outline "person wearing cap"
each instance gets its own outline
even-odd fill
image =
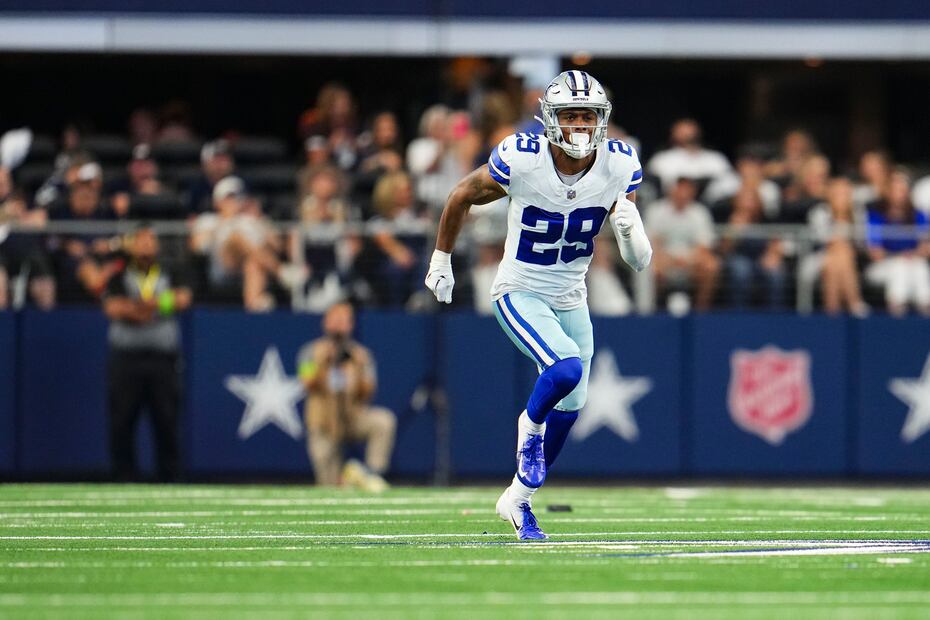
[[[125,217],[128,213],[132,197],[140,195],[157,195],[163,191],[162,185],[158,177],[159,171],[158,166],[151,154],[151,147],[146,143],[135,145],[132,151],[132,157],[127,166],[127,172],[128,178],[111,186],[110,191],[110,204],[115,213],[121,217]]]
[[[185,201],[188,213],[195,214],[209,212],[211,208],[213,191],[216,185],[221,180],[234,174],[235,164],[230,143],[222,138],[204,144],[200,155],[202,175],[187,188]]]
[[[121,257],[114,255],[116,244],[113,237],[105,233],[88,231],[80,233],[50,236],[48,244],[54,259],[59,298],[64,303],[81,303],[96,302],[113,274],[121,268]],[[116,215],[102,200],[102,169],[97,162],[76,163],[67,171],[65,177],[68,181],[68,193],[66,203],[58,202],[49,209],[49,221],[93,222],[117,219]]]
[[[282,241],[254,204],[250,207],[245,185],[239,177],[229,176],[217,182],[213,190],[213,212],[201,214],[193,221],[190,239],[190,250],[207,257],[207,275],[211,290],[216,293],[240,292],[245,308],[250,311],[267,311],[274,307],[274,297],[268,292],[269,278],[275,278],[287,289],[293,288],[306,279],[306,268],[283,263],[277,258],[283,247]]]
[[[159,258],[160,243],[156,232],[149,224],[140,224],[125,242],[130,261],[110,280],[103,299],[103,309],[109,321],[108,342],[110,351],[108,381],[109,389],[110,448],[114,475],[117,480],[131,480],[137,477],[134,449],[136,428],[143,408],[149,410],[157,446],[158,479],[162,481],[176,481],[180,472],[178,441],[178,424],[180,404],[180,381],[179,366],[180,330],[176,315],[190,307],[192,295],[179,273],[168,268]]]

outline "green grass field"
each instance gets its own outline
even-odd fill
[[[493,514],[498,488],[396,488],[380,496],[293,486],[1,485],[0,499],[0,618],[378,618],[710,618],[929,618],[930,609],[930,491],[881,488],[559,487],[556,482],[536,496],[537,517],[552,539],[538,543],[518,543],[510,527]],[[571,504],[572,512],[547,512],[549,504]]]

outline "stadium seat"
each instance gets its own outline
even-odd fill
[[[103,167],[103,180],[107,187],[110,187],[118,183],[120,184],[124,182],[128,179],[128,175],[125,164],[119,165],[120,164],[107,165]]]
[[[293,192],[296,184],[296,175],[298,167],[294,164],[288,163],[243,167],[237,171],[252,191],[264,193],[280,193],[284,191]]]
[[[153,220],[176,219],[183,218],[185,214],[184,209],[179,197],[170,191],[155,195],[137,195],[132,197],[130,204],[128,218],[133,219]]]
[[[54,160],[58,150],[57,140],[47,135],[34,135],[26,161],[28,163],[48,162],[50,163]]]
[[[286,146],[284,141],[278,138],[258,136],[252,137],[243,137],[236,140],[233,147],[233,155],[238,163],[270,163],[284,160],[286,156]]]
[[[54,168],[51,162],[47,162],[43,163],[27,161],[28,162],[13,171],[13,175],[17,185],[23,189],[29,194],[33,194],[42,184],[42,183],[52,175]]]
[[[165,165],[160,167],[160,176],[164,182],[178,189],[182,189],[189,186],[202,176],[202,171],[199,164],[183,163]]]
[[[129,140],[122,136],[118,135],[99,134],[81,137],[80,148],[88,151],[102,162],[121,163],[124,165],[130,159],[132,152],[132,146]]]
[[[298,199],[295,194],[289,192],[287,193],[281,193],[272,195],[266,205],[266,213],[275,220],[284,221],[298,219],[297,209]]]
[[[198,141],[171,141],[155,144],[152,148],[152,157],[161,164],[178,164],[182,163],[189,164],[196,164],[199,162],[202,143]]]

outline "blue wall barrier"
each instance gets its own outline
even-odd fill
[[[585,476],[763,475],[888,476],[930,474],[930,331],[926,320],[852,319],[745,314],[696,316],[678,320],[663,316],[594,320],[597,347],[592,364],[589,400],[554,470],[554,475]],[[457,476],[509,477],[512,473],[516,417],[524,407],[537,369],[512,346],[493,319],[454,312],[431,317],[366,311],[358,317],[358,338],[373,350],[379,369],[379,389],[374,401],[397,412],[400,422],[392,470],[397,475],[427,477],[434,471],[436,422],[431,410],[413,407],[410,400],[418,387],[443,385],[451,410],[451,470]],[[319,316],[287,314],[249,315],[237,311],[197,310],[184,317],[184,405],[182,435],[185,468],[191,475],[312,475],[306,452],[302,393],[296,376],[298,348],[320,334]],[[97,309],[0,314],[0,474],[27,478],[48,473],[76,476],[105,473],[109,467],[106,406],[106,320]],[[151,467],[151,443],[144,427],[138,439],[145,465]]]
[[[930,475],[930,368],[930,332],[927,322],[917,319],[901,320],[879,317],[860,323],[858,365],[856,369],[858,395],[856,451],[858,473],[885,475]]]
[[[9,312],[0,312],[0,472],[11,472],[15,466],[16,430],[15,416],[16,408],[16,344],[15,315]]]
[[[408,0],[399,4],[373,0],[344,0],[338,3],[321,0],[228,0],[224,3],[213,0],[147,0],[127,3],[123,0],[0,0],[0,12],[110,13],[241,14],[320,16],[329,15],[376,16],[399,16],[438,19],[473,17],[504,17],[526,19],[528,15],[526,4],[500,2],[489,0]],[[628,0],[622,3],[568,4],[550,0],[541,0],[533,4],[532,18],[565,17],[664,19],[719,19],[916,20],[930,17],[926,3],[919,0],[887,0],[882,3],[854,0],[839,3],[826,0],[783,0],[769,3],[740,0],[667,0],[663,2],[648,0]]]
[[[749,315],[743,316],[711,316],[693,317],[690,369],[693,373],[689,402],[692,406],[689,469],[698,474],[788,474],[797,473],[831,475],[844,473],[848,465],[848,419],[853,415],[847,404],[849,367],[846,320],[815,317]]]

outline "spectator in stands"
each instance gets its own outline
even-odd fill
[[[437,213],[444,207],[447,196],[456,183],[464,176],[466,170],[457,147],[458,142],[468,133],[467,125],[463,126],[460,120],[462,116],[453,114],[450,109],[442,105],[434,105],[427,109],[421,117],[419,128],[420,136],[410,143],[406,152],[407,165],[415,185],[417,200],[426,206],[429,211]]]
[[[134,145],[147,144],[152,144],[156,142],[158,138],[158,122],[154,113],[149,108],[141,107],[133,110],[130,115],[127,122],[127,128],[131,143]]]
[[[331,151],[327,139],[321,135],[315,135],[307,138],[304,142],[304,151],[306,160],[304,166],[298,170],[296,181],[297,181],[298,202],[311,192],[311,182],[315,174],[319,169],[333,166]]]
[[[63,302],[87,302],[96,301],[105,289],[112,275],[122,269],[123,259],[116,254],[118,238],[113,237],[113,231],[102,232],[90,230],[86,232],[52,235],[49,239],[49,246],[53,253],[59,298]],[[91,223],[116,219],[115,214],[102,200],[102,171],[98,163],[91,162],[72,166],[66,174],[66,178],[70,180],[68,198],[65,204],[58,203],[49,210],[49,220]]]
[[[379,179],[386,174],[401,171],[404,166],[399,129],[395,115],[390,112],[381,112],[374,117],[370,131],[365,133],[359,140],[361,147],[359,153],[360,162],[353,176],[353,202],[361,206],[366,219],[375,214],[371,211],[372,192]]]
[[[73,183],[76,172],[83,164],[95,162],[93,157],[89,152],[78,150],[66,150],[57,155],[52,173],[35,192],[33,203],[36,208],[47,209],[59,203],[66,201],[69,190],[69,186]]]
[[[361,247],[359,238],[346,229],[346,225],[357,221],[344,197],[346,183],[342,172],[334,166],[324,166],[316,169],[308,183],[308,193],[302,199],[299,206],[299,225],[292,230],[289,236],[289,249],[290,261],[296,265],[305,265],[309,276],[305,286],[298,291],[302,299],[298,307],[311,312],[320,312],[332,304],[345,298],[344,284],[349,278],[352,264]]]
[[[0,165],[0,309],[7,308],[12,301],[14,307],[20,307],[25,303],[27,295],[40,309],[49,310],[55,305],[55,287],[51,263],[42,246],[42,237],[32,232],[12,232],[9,228],[10,224],[29,227],[38,231],[45,227],[48,213],[43,209],[29,209],[24,195],[15,189],[9,171]]]
[[[388,488],[383,476],[389,466],[396,429],[396,418],[390,410],[370,404],[377,386],[376,365],[371,351],[353,339],[354,313],[351,305],[340,303],[329,308],[323,318],[323,337],[303,345],[298,356],[298,373],[309,394],[305,404],[305,420],[307,427],[307,448],[318,484],[327,486],[341,484],[378,492]],[[343,452],[346,442],[365,442],[365,466],[353,459],[344,463]]]
[[[152,157],[150,145],[142,143],[135,146],[132,151],[132,157],[127,166],[127,178],[111,186],[110,206],[119,217],[125,217],[129,212],[130,206],[133,198],[142,195],[157,195],[163,192],[163,188],[158,176],[158,165]]]
[[[516,131],[520,133],[528,133],[542,135],[544,134],[544,127],[537,117],[540,116],[540,99],[544,96],[545,88],[540,86],[524,88],[521,99],[521,114],[515,125]],[[614,97],[608,96],[609,101]]]
[[[594,249],[594,253],[587,275],[588,304],[591,315],[613,317],[629,315],[633,308],[632,303],[617,273],[617,267],[619,263],[618,250],[612,233],[605,228],[598,236]]]
[[[798,174],[784,191],[783,196],[784,201],[779,220],[789,223],[806,223],[809,209],[827,199],[827,187],[830,177],[830,162],[825,156],[817,154],[810,157],[801,164]]]
[[[696,181],[701,186],[731,172],[730,163],[722,153],[705,148],[702,144],[702,129],[695,119],[685,118],[675,121],[670,130],[670,145],[668,149],[656,153],[649,161],[646,167],[648,173],[660,179],[663,192],[668,192],[680,178],[687,177]]]
[[[881,199],[887,191],[893,168],[893,164],[889,154],[883,150],[876,149],[864,152],[859,161],[858,171],[860,182],[855,186],[853,196],[854,204],[860,214],[864,214],[868,205]]]
[[[214,188],[219,181],[233,174],[235,167],[235,161],[232,154],[231,146],[228,141],[221,139],[204,144],[201,151],[201,162],[202,174],[186,191],[186,208],[188,213],[192,215],[209,212],[211,207]]]
[[[247,199],[244,184],[240,178],[231,176],[217,182],[213,194],[214,212],[202,214],[193,222],[189,245],[193,252],[207,257],[207,278],[212,293],[219,296],[241,293],[245,309],[252,312],[270,311],[275,305],[275,298],[269,290],[269,278],[275,278],[286,290],[298,286],[306,276],[304,269],[283,263],[277,256],[283,250],[280,238],[262,215],[255,202]]]
[[[484,205],[474,205],[467,215],[471,221],[468,229],[472,231],[471,243],[467,245],[471,260],[470,276],[472,293],[472,307],[478,314],[489,316],[493,315],[493,302],[491,296],[492,285],[503,257],[507,226],[507,199],[501,199]],[[453,298],[453,304],[459,304],[460,298]]]
[[[178,99],[167,102],[161,109],[159,115],[159,127],[158,142],[190,142],[196,140],[196,135],[193,129],[192,115],[189,103]]]
[[[180,473],[178,430],[180,402],[180,382],[179,365],[180,329],[175,315],[191,306],[192,291],[183,284],[183,279],[161,262],[159,255],[159,240],[153,228],[143,224],[134,231],[128,242],[129,264],[110,280],[103,302],[104,311],[110,322],[108,341],[110,349],[109,379],[110,450],[116,480],[131,480],[137,478],[134,447],[136,426],[143,408],[147,409],[151,417],[157,448],[158,479],[162,481],[176,481]]]
[[[872,261],[865,273],[867,280],[884,288],[886,304],[890,313],[895,316],[903,316],[911,302],[923,316],[930,316],[930,266],[927,261],[930,256],[930,228],[927,217],[921,212],[915,209],[910,199],[910,179],[907,172],[900,169],[892,173],[885,199],[869,206],[866,233],[869,256]]]
[[[504,139],[515,132],[515,124],[517,120],[517,110],[507,93],[500,91],[490,91],[484,95],[478,126],[478,138],[477,149],[473,154],[475,167],[487,162],[492,150]],[[466,144],[466,149],[470,146]]]
[[[930,175],[926,175],[917,180],[913,185],[911,196],[915,207],[930,218]]]
[[[814,206],[808,214],[808,229],[816,245],[815,251],[802,258],[799,270],[799,286],[808,286],[819,277],[822,289],[824,310],[829,314],[837,314],[845,310],[858,317],[866,316],[869,310],[862,297],[857,266],[856,231],[863,225],[854,206],[853,185],[847,177],[837,177],[830,180],[827,193],[827,201]]]
[[[812,136],[803,129],[792,129],[785,134],[782,140],[779,157],[767,163],[765,167],[765,176],[777,182],[780,186],[785,187],[791,185],[800,174],[802,166],[813,156],[819,153],[818,147]]]
[[[720,222],[726,221],[731,210],[730,200],[741,191],[756,191],[763,203],[764,218],[773,220],[778,217],[781,204],[781,191],[777,183],[764,177],[764,161],[760,153],[744,148],[736,162],[736,169],[714,179],[708,186],[703,195],[704,200],[709,204],[715,221]]]
[[[413,191],[409,176],[403,172],[393,172],[383,176],[375,187],[373,201],[378,216],[372,219],[370,229],[372,233],[368,251],[360,260],[362,268],[379,304],[393,306],[405,305],[413,293],[421,291],[422,285],[427,221],[417,216],[414,210]]]
[[[711,306],[718,281],[720,262],[713,250],[715,239],[712,219],[708,208],[696,201],[697,181],[683,176],[672,185],[667,197],[648,206],[645,213],[645,227],[653,246],[654,254],[652,264],[658,290],[665,292],[691,286],[694,290],[694,304],[697,310],[707,310]]]
[[[303,113],[298,122],[298,133],[302,140],[314,135],[323,135],[328,140],[333,159],[337,166],[346,171],[353,169],[357,162],[357,138],[356,105],[350,91],[341,84],[330,83],[323,86],[318,95],[316,107]]]
[[[756,190],[747,187],[740,190],[732,199],[732,211],[728,221],[728,229],[720,244],[720,250],[723,255],[729,280],[731,299],[735,308],[745,308],[750,304],[754,282],[762,283],[765,305],[770,309],[784,308],[786,301],[786,273],[782,240],[747,234],[746,227],[766,223],[762,199]]]

